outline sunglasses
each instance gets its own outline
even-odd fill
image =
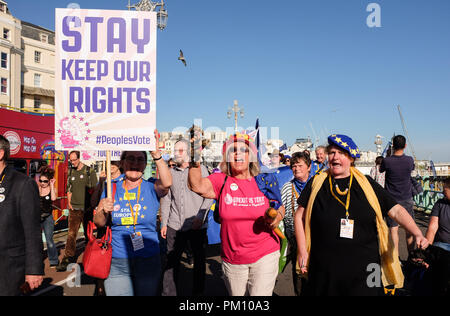
[[[172,168],[176,166],[176,164],[169,164],[169,168],[170,167]]]
[[[136,162],[140,164],[147,162],[145,161],[147,160],[143,157],[139,157],[137,158],[133,156],[128,156],[125,158],[126,162],[131,163],[136,163]]]
[[[249,148],[245,147],[241,147],[237,148],[235,147],[231,149],[230,152],[231,153],[235,153],[239,152],[244,153],[249,153]]]
[[[42,183],[49,183],[49,180],[40,180],[39,178],[39,182]]]

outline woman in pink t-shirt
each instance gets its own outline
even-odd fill
[[[213,174],[206,178],[202,178],[199,168],[189,168],[189,183],[192,190],[206,198],[219,199],[219,192],[223,189],[220,195],[219,211],[221,220],[222,260],[222,266],[228,291],[233,296],[249,295],[254,296],[271,296],[278,272],[278,264],[280,253],[280,247],[279,240],[273,230],[283,218],[285,211],[283,205],[279,209],[276,219],[269,225],[265,222],[264,215],[269,206],[269,200],[260,190],[254,178],[259,174],[259,165],[257,161],[257,149],[248,136],[239,133],[231,136],[223,146],[223,158],[220,168],[222,172]]]

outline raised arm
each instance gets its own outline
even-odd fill
[[[159,174],[159,179],[155,183],[155,189],[159,197],[163,197],[168,193],[169,189],[172,185],[172,176],[166,162],[162,159],[162,155],[159,149],[159,132],[155,129],[156,148],[155,151],[151,151],[150,153],[152,157],[156,164],[157,169]]]
[[[211,182],[208,178],[204,178],[202,177],[200,165],[196,166],[189,167],[188,180],[188,184],[190,189],[194,192],[200,195],[205,198],[211,199],[215,199],[216,195],[213,186]]]

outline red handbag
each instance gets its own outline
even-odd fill
[[[105,279],[109,276],[111,264],[112,254],[112,249],[111,245],[112,235],[111,228],[107,226],[105,235],[101,239],[97,239],[94,235],[93,232],[95,225],[91,220],[88,224],[87,233],[89,239],[84,251],[83,260],[84,271],[86,275],[96,278],[101,279]],[[114,199],[116,189],[116,185],[114,182],[113,198]]]
[[[88,222],[88,236],[89,240],[84,252],[83,258],[83,262],[84,270],[85,274],[95,278],[102,279],[106,279],[110,272],[111,261],[112,257],[111,236],[112,236],[110,227],[108,227],[104,236],[100,239],[98,239],[94,236],[93,231],[95,224],[92,222]]]

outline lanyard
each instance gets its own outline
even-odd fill
[[[0,186],[2,184],[5,177],[5,175],[4,173],[0,181]]]
[[[335,194],[333,190],[331,176],[330,174],[329,176],[330,190],[333,196],[339,203],[343,205],[346,211],[346,216],[347,220],[349,216],[348,208],[349,210],[350,198],[350,191],[352,183],[353,177],[353,173],[351,173],[349,186],[346,195],[346,203],[344,204]]]
[[[128,200],[131,213],[133,220],[133,226],[134,230],[136,229],[138,214],[139,209],[136,209],[136,214],[134,214],[134,209],[131,205],[131,202],[129,198],[129,194],[126,185],[125,181],[124,183],[124,187],[126,192],[126,199]],[[135,205],[139,205],[140,196],[141,192],[141,188],[142,180],[141,181],[138,188],[138,192],[137,201]]]

